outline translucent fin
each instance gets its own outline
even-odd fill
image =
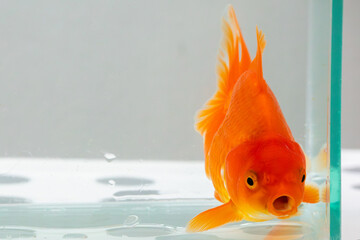
[[[305,239],[301,237],[305,235],[303,231],[305,231],[300,227],[290,227],[286,223],[282,225],[280,221],[279,224],[277,224],[271,227],[266,227],[271,229],[263,239],[264,240],[290,240]]]
[[[224,202],[221,198],[217,191],[215,189],[214,194],[215,199],[219,201],[224,203]]]
[[[265,37],[261,30],[259,32],[258,27],[256,27],[257,41],[257,51],[256,56],[253,60],[250,65],[250,69],[256,72],[258,76],[258,78],[263,79],[262,62],[262,53],[266,45]]]
[[[222,26],[223,36],[217,59],[217,63],[216,67],[217,71],[218,89],[212,98],[207,102],[205,107],[197,113],[196,128],[204,137],[205,168],[208,178],[210,175],[208,164],[208,153],[212,143],[213,138],[224,119],[229,105],[232,91],[234,85],[241,75],[248,67],[250,63],[250,56],[241,33],[235,14],[233,7],[229,5],[226,18],[222,18]],[[239,41],[241,45],[241,63],[239,60]]]
[[[320,201],[325,203],[329,203],[330,201],[330,188],[328,184],[323,184],[325,185],[322,185],[320,189],[321,189],[320,194]]]
[[[226,142],[226,139],[221,135],[216,135],[213,142],[210,152],[209,158],[208,161],[209,165],[208,165],[211,179],[214,187],[217,192],[219,198],[221,202],[227,202],[231,199],[230,198],[228,191],[225,186],[225,181],[223,173],[224,171],[223,170],[225,166],[226,155],[227,153],[226,149],[228,149]]]
[[[305,186],[303,202],[310,203],[318,203],[320,199],[319,192],[319,187],[315,184],[309,184],[305,185]]]
[[[320,150],[314,161],[316,162],[317,169],[318,171],[322,171],[327,169],[329,164],[328,151],[327,145],[325,143]]]
[[[238,213],[236,208],[234,204],[230,201],[227,203],[219,206],[208,210],[201,213],[195,217],[188,223],[187,228],[187,232],[199,232],[208,230],[225,224],[231,222],[238,221],[242,220],[243,217]]]

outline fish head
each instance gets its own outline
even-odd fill
[[[253,141],[242,144],[235,148],[228,154],[226,162],[225,175],[228,192],[232,200],[239,210],[247,214],[249,219],[266,219],[270,217],[287,218],[296,214],[297,210],[303,199],[304,195],[304,184],[306,176],[305,156],[301,148],[296,142],[280,137]]]

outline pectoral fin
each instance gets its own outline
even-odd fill
[[[319,201],[319,187],[315,184],[309,184],[305,185],[305,186],[303,202],[310,203],[318,203]]]
[[[195,217],[188,223],[187,228],[187,232],[199,232],[208,230],[225,224],[231,222],[238,221],[242,220],[242,216],[240,215],[232,201],[230,201],[227,203],[219,206],[208,210],[201,213]]]

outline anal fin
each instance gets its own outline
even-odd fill
[[[208,210],[201,213],[195,217],[188,223],[187,228],[187,232],[199,232],[204,231],[232,222],[239,221],[243,218],[236,208],[232,201],[229,202],[214,208]]]

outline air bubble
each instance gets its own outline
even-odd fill
[[[115,186],[116,184],[117,183],[113,180],[109,180],[108,182],[111,186]]]
[[[138,219],[139,221],[139,217],[136,215],[129,215],[125,221],[124,220],[124,225],[127,226],[132,227],[138,224],[139,223]]]
[[[104,157],[108,162],[114,161],[112,160],[116,159],[116,155],[112,153],[106,153],[105,152]]]

